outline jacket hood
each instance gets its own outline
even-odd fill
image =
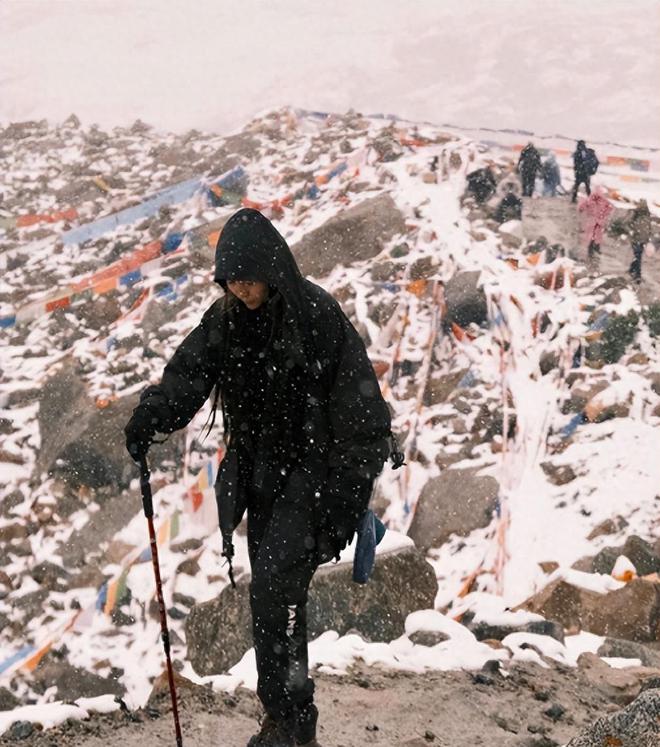
[[[302,298],[304,279],[285,240],[266,217],[255,209],[247,208],[240,210],[232,216],[225,225],[216,244],[214,281],[226,289],[227,280],[255,280],[265,282],[280,292],[287,306],[297,314],[302,311]]]
[[[302,351],[302,340],[306,337],[307,325],[305,310],[305,281],[285,240],[266,217],[254,208],[244,208],[232,215],[223,228],[216,246],[214,280],[226,290],[228,280],[252,280],[265,282],[278,292],[270,303],[282,302],[282,315],[287,346],[300,364],[303,360],[299,356]]]

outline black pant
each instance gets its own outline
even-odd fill
[[[641,278],[642,260],[644,248],[644,244],[640,243],[632,243],[632,249],[634,258],[629,268],[629,273],[636,282],[641,282]]]
[[[250,597],[253,625],[253,635],[258,676],[257,693],[267,713],[276,720],[291,715],[294,708],[313,702],[314,682],[308,675],[306,608],[308,588],[317,565],[314,506],[286,500],[276,493],[270,494],[250,495],[248,507],[248,545],[252,574]]]
[[[578,189],[580,184],[584,184],[588,197],[591,193],[590,182],[590,176],[586,174],[578,173],[575,174],[575,181],[572,193],[572,201],[574,204],[577,200]]]
[[[535,183],[535,173],[529,173],[523,170],[521,175],[522,181],[523,196],[531,197],[533,194]]]

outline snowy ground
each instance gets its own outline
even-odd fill
[[[539,747],[563,744],[585,725],[597,718],[607,706],[606,697],[592,690],[580,673],[528,664],[519,664],[506,676],[491,672],[429,672],[423,676],[368,667],[358,663],[348,676],[340,678],[322,674],[318,677],[316,699],[321,713],[318,738],[323,747],[364,747],[419,747],[430,744],[440,747]],[[42,734],[36,732],[17,743],[30,747],[149,747],[174,743],[174,730],[166,692],[162,690],[155,711],[132,714],[132,721],[118,711],[105,717],[93,715],[89,721],[70,722],[64,726]],[[182,701],[182,729],[184,744],[199,747],[243,747],[256,729],[260,709],[253,693],[240,689],[232,696],[184,687],[180,690]],[[17,741],[6,734],[0,745],[15,745]]]

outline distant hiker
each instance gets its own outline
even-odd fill
[[[438,155],[434,155],[429,163],[428,170],[422,173],[422,182],[429,184],[436,184],[438,181],[438,173],[440,162],[440,158]]]
[[[557,188],[561,186],[561,178],[559,166],[556,159],[555,154],[551,152],[544,161],[541,168],[541,174],[543,181],[543,196],[550,197],[556,196]]]
[[[315,736],[318,713],[313,701],[314,684],[308,673],[306,610],[308,588],[318,564],[337,557],[351,540],[367,507],[374,481],[390,451],[390,416],[362,340],[337,303],[327,292],[303,277],[284,238],[259,211],[244,208],[233,215],[223,229],[216,246],[214,279],[226,294],[211,305],[165,367],[160,384],[145,388],[125,430],[127,449],[135,460],[145,455],[156,433],[170,433],[187,425],[213,391],[212,427],[219,404],[227,449],[215,484],[224,556],[230,563],[234,553],[231,534],[248,511],[247,543],[251,568],[250,599],[258,679],[257,692],[266,713],[259,733],[250,738],[249,747],[318,747]]]
[[[652,224],[650,211],[646,200],[640,199],[637,204],[626,221],[626,227],[630,237],[633,254],[633,260],[628,271],[635,283],[641,283],[642,258],[645,246],[651,239],[652,233]]]
[[[495,220],[501,224],[511,220],[522,220],[522,200],[515,192],[511,190],[503,197],[496,209],[494,215]]]
[[[521,184],[519,179],[514,173],[508,173],[499,182],[497,186],[497,195],[501,198],[506,197],[510,192],[520,196],[522,192]]]
[[[579,140],[573,155],[574,172],[575,180],[572,195],[572,202],[576,203],[578,191],[580,184],[584,184],[588,196],[591,194],[590,179],[597,172],[599,165],[599,161],[594,150],[587,147],[584,140]]]
[[[495,192],[496,188],[496,179],[490,167],[484,167],[471,172],[466,177],[467,184],[466,187],[466,192],[472,195],[479,204],[486,202]]]
[[[600,258],[601,248],[604,232],[614,208],[608,200],[600,187],[595,187],[590,196],[581,202],[578,209],[582,217],[582,242],[588,251],[588,260],[592,265],[597,266]]]
[[[536,176],[541,170],[541,160],[539,152],[535,147],[531,141],[522,149],[517,166],[521,177],[523,189],[523,196],[531,197],[533,194]]]

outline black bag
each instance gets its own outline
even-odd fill
[[[584,161],[586,170],[589,175],[592,176],[597,172],[599,165],[599,161],[595,152],[592,148],[587,148]]]

